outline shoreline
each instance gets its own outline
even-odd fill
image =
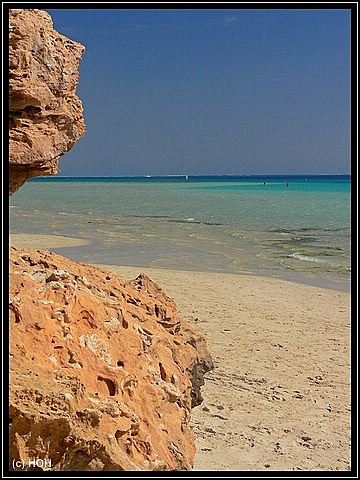
[[[283,272],[281,276],[252,272],[243,271],[241,272],[229,272],[221,270],[217,271],[209,270],[197,270],[180,268],[176,266],[172,267],[161,267],[137,265],[121,264],[122,267],[139,269],[139,271],[150,270],[178,271],[182,272],[222,275],[248,276],[253,277],[265,278],[271,281],[285,281],[301,285],[306,285],[312,287],[321,288],[348,293],[351,291],[351,278],[347,286],[342,280],[339,285],[336,280],[316,278],[312,280],[299,273],[298,274],[291,271]],[[72,255],[71,248],[82,247],[80,246],[90,245],[90,241],[78,238],[61,235],[29,234],[16,233],[18,234],[10,234],[10,245],[20,248],[49,249],[53,249],[55,253],[65,256]],[[94,265],[101,263],[95,262],[70,258],[74,261],[81,263],[89,263]],[[112,264],[106,263],[107,265],[118,266],[118,264]],[[60,251],[63,249],[69,249],[69,251]]]
[[[192,411],[191,426],[196,437],[197,451],[194,466],[194,471],[209,470],[257,471],[262,470],[305,470],[309,471],[350,470],[350,293],[261,276],[107,265],[101,264],[103,268],[113,271],[125,279],[133,279],[141,272],[151,277],[176,303],[181,317],[204,334],[215,365],[215,369],[205,375],[205,384],[202,388],[204,402]],[[40,236],[33,236],[38,248],[47,248],[39,245]],[[69,237],[62,237],[63,242],[69,245]]]
[[[86,245],[90,243],[89,241],[77,238],[64,236],[60,235],[46,235],[42,234],[38,235],[34,234],[9,234],[9,241],[10,245],[19,248],[49,249],[52,248],[74,247]]]

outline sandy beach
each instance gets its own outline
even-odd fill
[[[192,411],[192,426],[197,438],[197,452],[194,470],[309,470],[348,470],[350,463],[349,441],[350,421],[349,386],[350,380],[349,353],[350,330],[349,297],[346,293],[262,277],[151,269],[144,269],[176,302],[183,319],[194,325],[205,335],[215,363],[215,369],[207,374],[203,391],[204,403]],[[137,268],[106,266],[125,278],[133,278],[141,271]]]
[[[263,277],[106,265],[125,279],[133,279],[141,272],[148,274],[175,301],[184,320],[196,326],[205,336],[215,364],[215,369],[207,374],[203,391],[204,403],[193,409],[191,425],[196,436],[197,453],[195,459],[194,470],[264,471],[269,470],[285,471],[304,470],[311,471],[350,470],[350,297],[348,293]],[[55,248],[56,237],[50,245],[44,236],[15,236],[11,240],[15,247]],[[68,246],[72,240],[60,237]]]

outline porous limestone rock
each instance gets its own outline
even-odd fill
[[[9,9],[9,120],[10,128],[9,151],[10,155],[9,162],[10,175],[9,192],[11,194],[18,190],[26,180],[39,175],[51,175],[59,172],[58,161],[63,154],[71,149],[77,140],[85,134],[82,103],[76,95],[79,74],[78,69],[80,59],[85,49],[82,45],[58,33],[53,27],[51,16],[45,11],[33,9]]]
[[[179,317],[174,303],[157,285],[144,275],[127,283],[112,272],[77,263],[47,251],[11,248],[10,269],[10,421],[9,470],[95,471],[106,470],[188,470],[192,468],[195,451],[194,439],[189,426],[191,408],[202,401],[200,390],[205,372],[213,366],[203,337]],[[38,175],[50,175],[58,172],[58,160],[85,132],[81,101],[75,95],[78,80],[78,64],[85,47],[57,33],[53,28],[51,18],[45,11],[29,9],[11,9],[10,18],[10,195],[28,179]]]
[[[204,338],[178,316],[175,304],[156,284],[143,274],[131,282],[126,282],[110,271],[74,262],[48,251],[11,248],[10,271],[10,471],[20,465],[22,470],[188,470],[192,468],[195,451],[193,435],[189,427],[191,408],[201,402],[200,388],[204,373],[212,368],[212,361],[207,351]]]

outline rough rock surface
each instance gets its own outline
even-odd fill
[[[212,368],[212,361],[207,352],[204,338],[178,316],[175,304],[157,285],[144,275],[128,283],[109,271],[74,262],[48,251],[11,248],[10,271],[10,470],[20,464],[23,470],[187,470],[192,468],[195,451],[194,440],[189,424],[191,408],[201,402],[200,387],[203,383],[203,374]],[[34,466],[33,459],[41,461]]]
[[[194,438],[189,426],[191,408],[202,401],[200,391],[204,374],[213,367],[203,337],[179,317],[174,303],[157,285],[143,274],[131,282],[126,282],[111,272],[75,262],[47,251],[11,248],[10,269],[10,447],[9,470],[188,470],[192,468],[195,451]],[[85,47],[57,33],[53,28],[51,18],[45,11],[28,9],[21,10],[13,9],[10,13],[10,194],[16,191],[26,180],[38,175],[50,175],[58,172],[58,160],[85,132],[81,101],[75,95],[78,78],[78,64]]]
[[[51,16],[46,11],[30,9],[10,9],[9,41],[10,52],[9,67],[10,159],[9,163],[10,173],[10,195],[20,188],[26,180],[39,175],[51,175],[59,172],[58,161],[63,154],[72,148],[76,141],[86,133],[81,100],[75,95],[78,82],[78,68],[80,59],[85,49],[82,45],[58,33],[53,27]]]

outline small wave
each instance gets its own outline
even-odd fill
[[[200,225],[214,226],[218,226],[222,225],[221,223],[211,222],[202,221],[198,221],[194,219],[172,219],[174,218],[166,220],[167,222],[178,223],[188,223]]]
[[[325,261],[317,258],[309,257],[295,252],[289,255],[288,254],[288,258],[293,258],[304,261],[320,263],[325,263]]]
[[[195,221],[195,219],[191,220],[191,221],[188,219],[182,219],[170,218],[172,219],[168,219],[167,222],[174,223],[189,223],[198,224],[202,224],[202,222],[200,221]]]

